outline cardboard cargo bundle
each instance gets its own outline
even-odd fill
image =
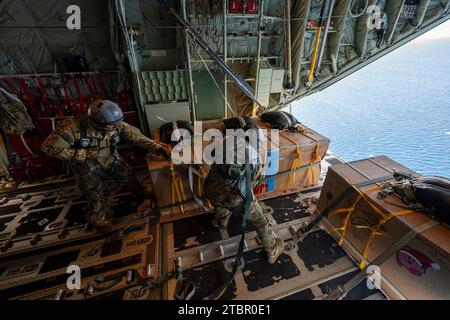
[[[166,161],[149,161],[148,167],[153,186],[153,188],[157,201],[157,206],[161,215],[161,222],[169,221],[178,218],[203,213],[201,206],[196,203],[193,196],[189,180],[189,167],[186,165],[174,165]],[[200,176],[195,175],[193,181],[192,189],[197,197],[201,198],[203,195],[203,180]],[[208,168],[202,165],[197,171],[206,177]]]
[[[301,191],[317,185],[321,171],[320,164],[327,151],[330,140],[303,126],[301,132],[280,131],[279,138],[267,142],[267,151],[264,160],[270,164],[265,171],[263,180],[254,190],[255,194],[259,199],[263,199]],[[189,215],[202,213],[202,209],[194,200],[189,181],[189,165],[176,165],[172,166],[166,161],[148,161],[148,167],[154,188],[158,207],[161,213],[162,221],[175,219]],[[202,176],[194,175],[193,180],[193,189],[197,197],[201,198],[203,191],[202,183],[209,170],[209,165],[193,165]],[[211,122],[203,126],[203,131],[212,128],[224,130],[223,121],[218,122]],[[266,138],[271,139],[271,130],[269,124],[257,119],[258,127],[267,130]],[[191,159],[198,158],[194,153],[194,146],[191,144]],[[211,143],[203,140],[202,145],[202,150]],[[159,135],[154,134],[156,141]],[[192,141],[200,138],[196,136]]]
[[[381,289],[390,299],[450,299],[450,230],[421,211],[413,210],[404,203],[400,197],[392,193],[380,193],[383,184],[389,181],[394,181],[392,173],[395,171],[408,173],[415,177],[420,176],[407,168],[384,156],[330,166],[328,171],[317,206],[319,212],[332,205],[334,201],[346,191],[346,196],[333,207],[328,216],[322,223],[349,255],[358,263],[361,269],[373,264],[381,269]]]
[[[258,198],[262,199],[274,197],[301,191],[318,185],[321,169],[321,162],[327,152],[330,140],[310,129],[303,126],[301,132],[280,131],[278,144],[268,144],[266,160],[269,164],[264,174],[264,181],[256,187],[254,191]],[[270,128],[268,134],[270,138]]]

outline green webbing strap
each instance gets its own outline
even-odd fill
[[[232,271],[227,280],[217,289],[211,294],[203,298],[203,300],[216,300],[220,298],[225,292],[229,285],[232,281],[238,269],[242,255],[244,247],[245,237],[245,229],[249,210],[251,203],[253,200],[253,196],[251,184],[251,172],[249,163],[246,163],[245,167],[246,173],[246,187],[245,204],[242,223],[242,230],[241,237],[238,250],[233,267]]]

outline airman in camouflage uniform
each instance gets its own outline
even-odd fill
[[[206,198],[214,207],[216,212],[213,222],[213,226],[225,229],[227,227],[231,214],[236,213],[243,214],[246,190],[246,165],[237,162],[229,163],[224,158],[224,163],[220,164],[214,163],[206,179],[205,186],[205,194]],[[275,263],[284,250],[284,241],[274,237],[273,233],[269,230],[269,223],[258,201],[252,192],[250,196],[252,199],[247,218],[250,223],[256,228],[256,232],[267,254],[267,261],[271,264]],[[261,169],[260,163],[250,164],[251,176],[252,189],[257,185]]]
[[[89,116],[84,115],[65,120],[47,137],[42,146],[42,151],[48,155],[69,162],[77,178],[77,185],[87,198],[88,202],[88,210],[86,214],[86,219],[100,230],[104,227],[109,226],[112,213],[105,201],[103,194],[102,179],[113,179],[122,185],[126,186],[137,201],[143,194],[143,188],[133,175],[130,166],[119,155],[117,151],[117,145],[121,140],[145,148],[149,151],[167,158],[169,157],[169,151],[142,134],[139,129],[122,121],[123,114],[118,105],[111,101],[105,100],[98,100],[93,102],[89,108]]]

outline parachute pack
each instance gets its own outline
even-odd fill
[[[170,144],[172,145],[179,141],[172,141],[171,136],[172,138],[172,133],[177,129],[183,129],[188,130],[191,135],[193,134],[193,129],[189,121],[185,121],[179,120],[178,121],[170,122],[164,124],[159,128],[160,140],[162,142],[166,144]]]
[[[426,176],[415,178],[411,178],[400,173],[394,173],[397,183],[393,185],[394,192],[400,196],[407,205],[419,205],[429,210],[445,223],[450,224],[450,179],[444,177],[434,176]]]
[[[291,114],[287,112],[283,111],[271,111],[265,113],[261,115],[261,119],[266,122],[270,123],[272,128],[276,129],[281,130],[287,129],[293,131],[298,131],[298,130],[296,126],[297,125],[301,123]]]
[[[257,126],[256,121],[253,119],[247,116],[241,116],[243,117],[238,117],[226,119],[223,120],[226,129],[242,129],[246,130],[250,128],[256,128]]]

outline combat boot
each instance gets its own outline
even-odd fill
[[[231,215],[232,214],[230,214],[220,217],[216,217],[212,220],[211,224],[212,222],[213,227],[223,229],[227,229]]]
[[[113,210],[108,207],[104,209],[100,212],[87,212],[86,215],[86,219],[91,226],[92,226],[94,230],[101,233],[106,234],[113,232],[114,232],[115,227],[114,226],[110,221],[114,213]]]
[[[119,229],[112,224],[113,223],[109,223],[105,225],[94,225],[94,230],[105,235],[109,235],[119,230]]]
[[[279,256],[283,253],[285,245],[283,239],[277,238],[275,240],[275,244],[274,248],[270,249],[266,251],[267,255],[267,262],[270,264],[274,264],[277,260]]]
[[[139,190],[139,191],[132,193],[132,195],[128,204],[130,208],[136,208],[140,206],[146,199],[150,199],[151,203],[156,203],[156,199],[154,195],[154,193],[146,191]],[[142,188],[144,188],[143,185]]]

